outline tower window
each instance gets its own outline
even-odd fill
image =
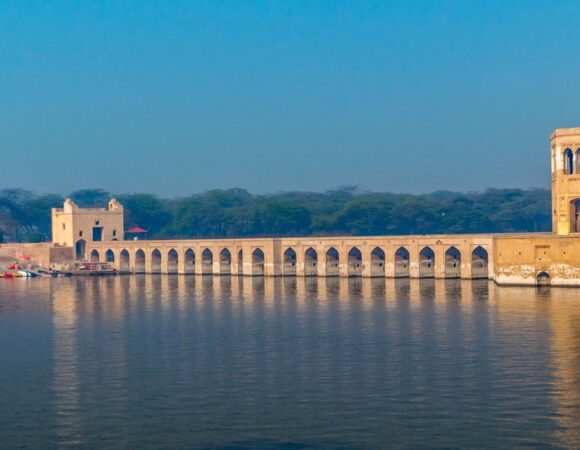
[[[117,235],[117,231],[115,230],[114,229],[112,233],[115,238]]]
[[[66,230],[66,224],[64,223],[62,223],[62,230]]]
[[[567,148],[564,152],[563,154],[564,158],[564,173],[567,174],[573,174],[574,172],[574,155],[571,149]]]
[[[79,237],[83,237],[83,231],[79,231]]]

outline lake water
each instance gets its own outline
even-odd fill
[[[351,279],[282,279],[176,276],[122,276],[106,278],[0,280],[0,447],[54,448],[58,447],[121,448],[403,448],[580,447],[580,289],[500,288],[486,281]]]

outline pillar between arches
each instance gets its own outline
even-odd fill
[[[194,252],[195,258],[194,273],[197,275],[202,275],[203,273],[203,258],[202,253],[205,248],[205,246],[202,250],[202,246],[196,245],[191,248]]]
[[[434,271],[436,279],[444,279],[446,276],[446,266],[445,249],[442,244],[439,243],[435,245],[434,252]]]
[[[231,254],[231,262],[230,267],[231,275],[237,276],[238,274],[238,254],[240,249],[241,248],[237,246],[233,246],[230,251],[234,253]]]
[[[177,273],[180,274],[184,274],[186,273],[185,264],[185,249],[183,248],[178,248],[180,249],[176,249],[176,250],[178,254],[178,258]]]
[[[343,244],[341,247],[340,245],[339,256],[339,276],[341,277],[345,277],[345,278],[349,277],[348,256],[348,252],[347,248]]]
[[[213,257],[212,262],[212,274],[215,275],[220,275],[221,273],[221,259],[220,248],[215,246],[211,247],[209,247],[212,252]]]
[[[244,245],[243,248],[243,275],[246,276],[253,276],[253,272],[252,255],[253,250],[251,246],[249,245]]]
[[[459,248],[461,261],[460,268],[460,277],[463,279],[472,279],[472,269],[471,265],[472,257],[470,246],[465,244]]]
[[[167,274],[169,273],[168,266],[169,262],[168,253],[169,250],[165,248],[161,248],[163,249],[159,249],[159,250],[161,254],[161,262],[160,273],[163,274]]]
[[[296,276],[299,277],[304,277],[305,275],[305,251],[306,249],[301,245],[297,245],[295,249],[296,253]]]
[[[317,276],[320,277],[326,277],[326,251],[327,249],[322,245],[317,245],[316,250],[318,255],[317,270]]]
[[[410,278],[415,279],[420,278],[419,255],[419,247],[415,244],[411,244],[408,249],[409,251],[409,270],[410,268],[409,274]]]
[[[385,278],[395,278],[395,248],[392,244],[388,244],[384,249],[385,253]]]
[[[368,278],[372,277],[372,268],[371,253],[371,249],[369,245],[366,244],[360,247],[361,255],[361,261],[362,267],[361,276],[364,278]]]

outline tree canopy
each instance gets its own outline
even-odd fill
[[[540,231],[549,231],[551,226],[550,209],[550,191],[543,189],[490,189],[483,192],[459,193],[441,191],[423,195],[359,192],[355,187],[348,186],[322,193],[302,192],[286,192],[264,195],[254,195],[242,189],[213,190],[180,198],[164,199],[152,194],[141,193],[113,195],[102,189],[82,189],[68,195],[82,207],[105,207],[110,197],[115,197],[125,206],[125,227],[139,226],[148,230],[150,238],[225,237],[327,235],[395,235],[443,233],[486,233]],[[0,236],[6,241],[31,241],[50,240],[50,208],[62,206],[64,197],[57,194],[37,194],[21,189],[0,189]]]

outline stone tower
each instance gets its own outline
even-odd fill
[[[124,231],[123,206],[114,199],[110,200],[107,208],[80,208],[70,199],[66,199],[62,209],[52,208],[52,239],[53,243],[69,247],[74,247],[76,259],[85,259],[86,244],[92,242],[124,240]]]
[[[550,137],[551,145],[552,200],[552,230],[558,235],[567,235],[571,233],[580,233],[580,128],[564,128],[555,130]]]

